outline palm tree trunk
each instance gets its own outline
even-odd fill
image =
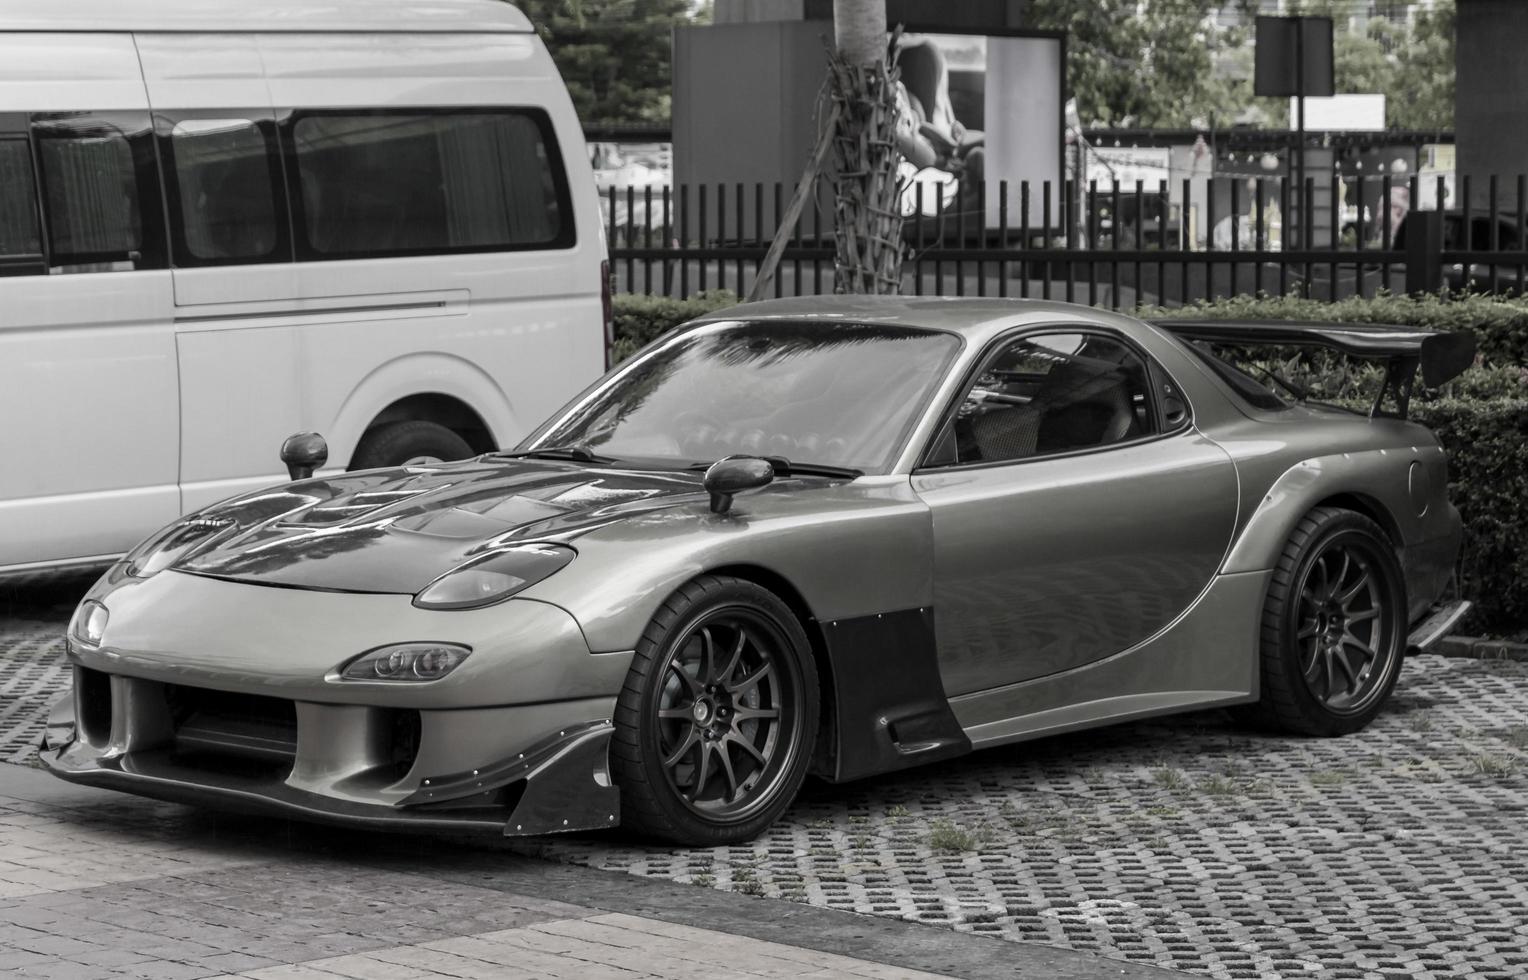
[[[835,260],[835,293],[897,293],[901,282],[901,218],[897,208],[896,69],[889,61],[885,0],[834,0],[836,50],[830,55],[829,93],[837,110],[833,147],[836,255]]]

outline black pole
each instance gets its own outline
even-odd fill
[[[1305,166],[1304,161],[1305,127],[1304,103],[1305,91],[1305,64],[1303,56],[1303,25],[1305,17],[1296,17],[1295,48],[1296,71],[1297,129],[1295,156],[1295,162],[1297,169],[1295,184],[1300,201],[1296,215],[1303,215],[1305,211]],[[1308,234],[1309,228],[1303,224],[1299,226],[1299,239],[1296,244],[1300,249],[1309,248]]]

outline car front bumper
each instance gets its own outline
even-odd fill
[[[610,779],[607,761],[613,699],[592,699],[527,706],[439,711],[298,702],[183,687],[76,667],[74,691],[54,706],[39,757],[55,775],[70,781],[165,800],[377,829],[488,830],[512,836],[612,827],[619,822],[619,792]],[[492,762],[453,761],[482,755],[485,742]],[[464,754],[464,744],[481,748]]]
[[[476,611],[417,610],[408,596],[334,593],[267,587],[170,572],[135,581],[113,570],[87,596],[104,604],[110,616],[99,644],[87,645],[70,636],[67,647],[74,674],[73,693],[55,706],[40,757],[60,778],[160,798],[374,827],[482,827],[519,835],[611,826],[619,822],[618,791],[611,783],[606,762],[614,705],[632,654],[591,652],[574,617],[552,604],[514,599]],[[472,650],[463,664],[442,679],[426,682],[351,681],[340,678],[338,667],[367,649],[405,641],[455,642]]]

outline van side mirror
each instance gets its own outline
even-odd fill
[[[291,480],[295,481],[311,478],[314,472],[328,461],[328,451],[326,442],[320,434],[313,432],[304,432],[292,435],[285,440],[280,449],[280,459],[286,466]]]

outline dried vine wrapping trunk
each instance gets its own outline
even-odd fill
[[[897,171],[899,156],[895,142],[897,111],[895,96],[896,70],[884,56],[866,66],[852,64],[836,51],[829,56],[829,94],[835,106],[836,124],[833,142],[833,168],[836,234],[835,293],[896,293],[900,291],[902,250]]]

